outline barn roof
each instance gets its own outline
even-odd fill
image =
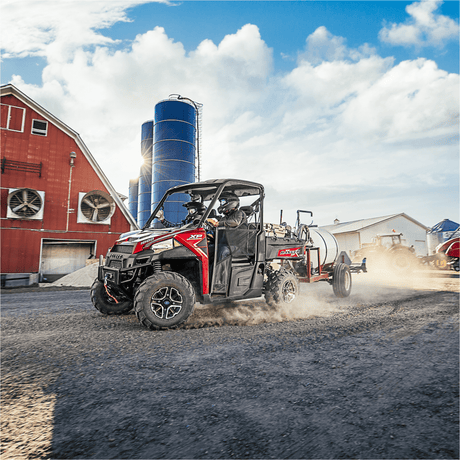
[[[118,193],[117,193],[107,177],[102,170],[81,138],[79,134],[59,119],[45,109],[22,92],[12,84],[8,84],[0,86],[0,96],[14,95],[14,96],[51,123],[58,128],[74,139],[81,151],[95,171],[101,181],[109,192],[111,196],[130,224],[133,228],[138,228],[138,225],[128,210],[123,203]]]
[[[320,227],[334,234],[347,233],[359,233],[362,229],[367,229],[380,223],[388,221],[400,216],[404,217],[428,232],[429,228],[404,213],[399,213],[386,216],[364,219],[330,225]]]
[[[452,221],[448,219],[444,219],[444,220],[440,222],[431,228],[430,233],[440,233],[454,231],[459,228],[459,224]]]

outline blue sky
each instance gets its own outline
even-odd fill
[[[406,6],[414,2],[380,1],[186,1],[168,4],[154,2],[135,6],[126,10],[130,21],[116,23],[108,29],[100,29],[101,33],[122,42],[113,47],[122,48],[130,44],[137,34],[144,33],[156,26],[164,27],[167,34],[175,40],[183,44],[187,52],[192,51],[206,38],[218,43],[228,34],[233,33],[247,23],[257,24],[264,40],[274,51],[275,69],[281,72],[291,70],[294,66],[298,50],[304,46],[306,37],[320,25],[325,26],[332,34],[346,38],[349,47],[358,47],[365,42],[376,48],[380,56],[393,56],[398,61],[416,58],[422,56],[436,61],[438,67],[449,72],[459,72],[459,48],[454,39],[442,47],[396,47],[381,43],[378,38],[378,33],[384,23],[402,23],[407,19]],[[2,62],[1,82],[4,84],[10,81],[13,74],[20,74],[27,83],[39,84],[41,80],[41,73],[46,64],[46,58],[29,57],[20,59],[7,59]],[[459,20],[459,1],[447,1],[439,6],[438,13]]]
[[[137,174],[140,158],[140,125],[152,116],[155,103],[176,92],[203,103],[203,178],[231,176],[260,181],[266,185],[270,216],[276,221],[280,207],[288,213],[304,207],[315,209],[319,224],[330,224],[335,217],[343,221],[405,212],[429,227],[446,217],[458,222],[458,75],[459,69],[458,2],[314,1],[310,2],[272,1],[190,1],[166,3],[130,0],[100,1],[5,0],[1,5],[2,51],[1,83],[11,82],[78,132],[117,190],[127,195],[128,181]]]

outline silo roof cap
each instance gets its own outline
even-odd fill
[[[459,228],[459,224],[452,221],[448,219],[445,219],[432,227],[429,233],[438,233],[454,231]]]

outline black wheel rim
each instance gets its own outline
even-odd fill
[[[282,290],[282,297],[284,302],[286,303],[290,303],[295,299],[297,290],[296,287],[295,283],[291,280],[287,280],[283,285]]]
[[[164,320],[169,320],[178,315],[182,308],[183,304],[183,298],[178,290],[169,286],[159,288],[153,294],[150,303],[150,308],[157,318]]]

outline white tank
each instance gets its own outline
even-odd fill
[[[339,246],[337,241],[334,235],[323,229],[315,228],[309,228],[310,233],[310,237],[315,247],[319,247],[320,257],[320,261],[322,266],[333,263],[336,259],[339,253]],[[318,268],[318,259],[316,251],[311,251],[311,261],[314,268]]]

